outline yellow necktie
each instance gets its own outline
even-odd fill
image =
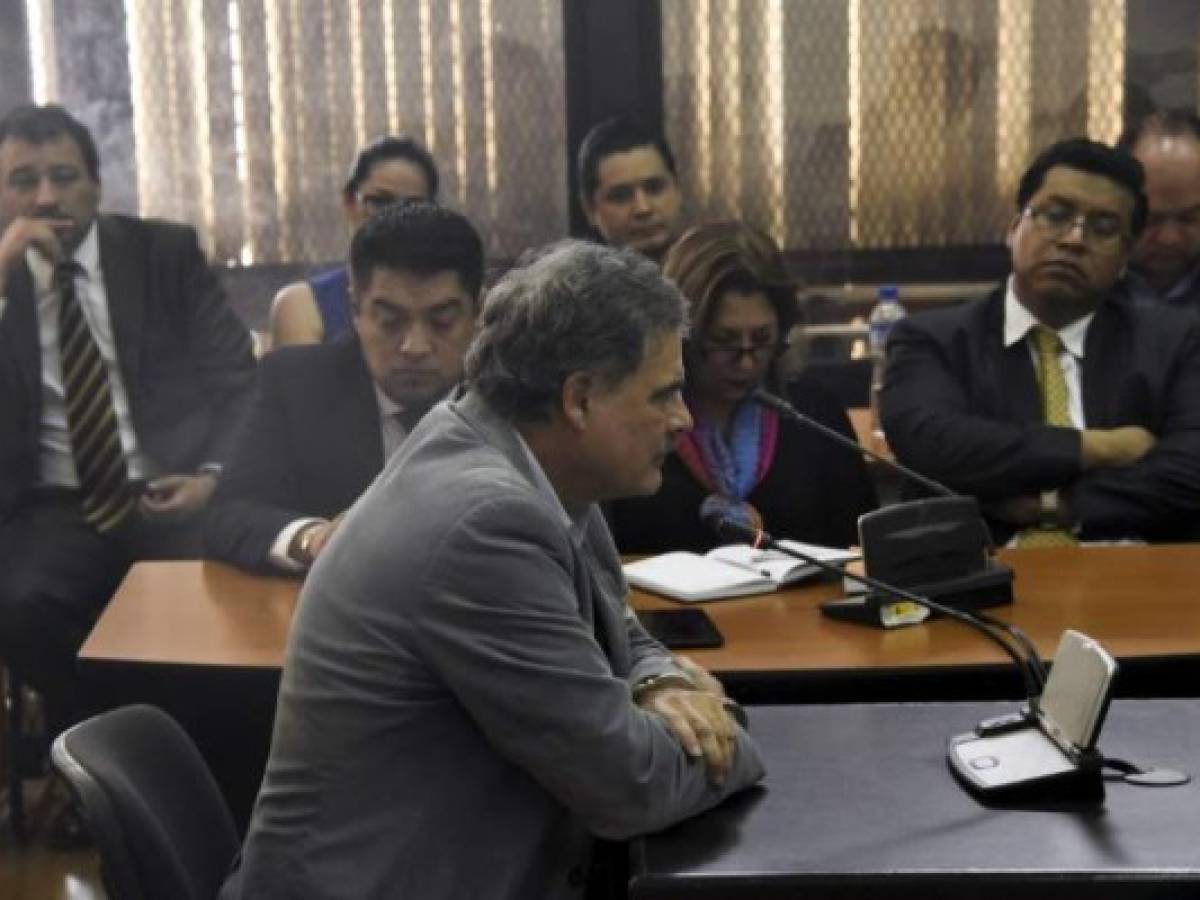
[[[1059,360],[1062,344],[1061,340],[1056,332],[1039,325],[1034,327],[1032,334],[1038,361],[1041,402],[1044,422],[1050,426],[1071,427],[1068,389]],[[1034,527],[1022,530],[1018,537],[1018,547],[1045,547],[1074,545],[1078,542],[1068,530]]]

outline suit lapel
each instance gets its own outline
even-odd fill
[[[597,641],[607,657],[614,674],[621,678],[628,675],[630,668],[629,649],[627,637],[628,633],[624,619],[625,611],[623,603],[619,606],[609,602],[609,598],[625,598],[624,584],[612,584],[606,570],[593,555],[590,542],[586,540],[580,553],[581,561],[587,571],[591,589],[591,607],[592,625]],[[594,508],[588,515],[599,516],[599,511]],[[590,526],[595,527],[594,521]]]
[[[1081,377],[1082,401],[1085,423],[1089,427],[1110,427],[1114,424],[1107,413],[1118,394],[1119,381],[1129,370],[1126,358],[1122,324],[1118,311],[1109,300],[1100,305],[1087,331]]]
[[[131,235],[118,221],[102,215],[98,220],[100,265],[103,276],[109,314],[123,380],[132,405],[137,391],[141,366],[141,354],[136,350],[142,346],[141,338],[145,314],[146,299],[144,290],[143,267],[134,264],[142,248],[135,246]]]
[[[320,427],[330,435],[336,435],[338,446],[337,454],[342,475],[349,484],[370,484],[382,469],[385,463],[380,412],[372,381],[363,359],[360,345],[355,334],[351,332],[333,341],[332,349],[336,356],[337,376],[333,378],[330,388],[338,393],[338,406],[345,412],[345,428],[329,430],[327,421]],[[358,439],[348,439],[347,435],[357,435]]]
[[[608,529],[598,508],[593,504],[586,514],[588,519],[582,544],[578,545],[572,540],[577,568],[575,579],[577,586],[586,583],[586,590],[578,597],[580,617],[590,625],[615,674],[620,677],[627,675],[630,669],[629,648],[622,604],[609,602],[608,598],[624,599],[624,585],[611,583],[606,566],[595,556],[598,551],[615,553],[610,539],[601,540],[594,533],[597,528]],[[503,454],[511,465],[532,484],[536,483],[530,460],[513,427],[494,414],[477,394],[460,390],[454,395],[456,410],[484,435],[488,444]]]
[[[996,383],[1002,395],[1000,399],[1007,418],[1015,422],[1028,423],[1039,423],[1043,419],[1040,388],[1029,349],[1024,339],[1008,347],[1004,346],[1004,311],[1005,291],[1003,287],[992,296],[986,311],[987,323],[985,327],[987,338],[985,349],[992,354],[997,376]]]

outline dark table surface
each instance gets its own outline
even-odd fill
[[[1200,896],[1200,783],[1158,789],[1110,782],[1103,805],[1044,804],[1036,808],[991,808],[966,793],[950,774],[944,754],[949,737],[972,729],[980,719],[1015,708],[1011,703],[933,703],[773,707],[750,708],[751,728],[767,759],[768,775],[764,786],[735,798],[715,810],[633,845],[630,897],[964,897],[1117,897]],[[1101,735],[1100,749],[1109,756],[1200,774],[1200,701],[1181,699],[1114,701]]]

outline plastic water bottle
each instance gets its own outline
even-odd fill
[[[886,362],[886,345],[888,337],[894,324],[905,316],[906,312],[899,299],[899,291],[897,285],[881,285],[878,290],[876,303],[871,310],[868,320],[868,340],[872,363],[870,391],[870,403],[872,427],[876,436],[882,439],[884,435],[879,414],[879,395],[883,385]]]

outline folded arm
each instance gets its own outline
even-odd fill
[[[507,498],[479,505],[461,521],[436,552],[418,592],[429,608],[417,612],[423,654],[483,731],[497,751],[530,774],[600,836],[618,839],[659,829],[716,804],[730,793],[756,782],[763,774],[761,759],[745,732],[733,725],[730,730],[730,768],[723,784],[715,784],[705,765],[687,752],[663,715],[639,707],[632,699],[630,682],[615,676],[589,625],[581,618],[566,537],[544,508],[534,502]]]

